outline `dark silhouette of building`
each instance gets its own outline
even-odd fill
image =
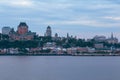
[[[50,26],[48,26],[46,30],[45,36],[50,37],[52,37],[52,31]]]

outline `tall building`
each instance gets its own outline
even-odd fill
[[[11,28],[9,27],[3,27],[2,30],[2,34],[9,35],[9,34],[11,30]]]
[[[18,27],[18,34],[26,34],[28,31],[28,26],[25,22],[21,22]]]
[[[33,37],[37,34],[36,33],[29,31],[28,28],[27,24],[25,22],[21,22],[18,26],[17,31],[15,33],[14,29],[12,29],[9,35],[9,36],[11,39],[12,40],[31,40],[35,38]]]
[[[67,33],[67,38],[70,38],[69,33]]]
[[[52,31],[50,26],[48,26],[46,30],[45,36],[50,37],[52,37]]]

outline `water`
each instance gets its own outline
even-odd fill
[[[63,56],[0,56],[0,80],[120,80],[120,57],[87,57]]]

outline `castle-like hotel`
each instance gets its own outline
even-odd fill
[[[29,28],[27,24],[23,22],[21,22],[18,26],[17,31],[14,31],[14,29],[11,29],[10,33],[9,31],[9,36],[11,40],[32,40],[36,34],[36,33],[29,31],[28,28]]]
[[[9,35],[10,40],[33,40],[34,38],[35,35],[36,37],[36,33],[34,32],[29,31],[29,29],[28,25],[24,22],[20,22],[20,23],[17,28],[17,31],[14,30],[14,28],[7,27],[3,27],[2,30],[2,34]],[[50,36],[51,38],[52,33],[51,28],[52,27],[48,26],[46,31],[45,36]]]

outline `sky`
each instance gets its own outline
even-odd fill
[[[67,35],[68,32],[71,35],[76,36],[79,38],[83,38],[87,39],[88,38],[92,38],[96,35],[105,35],[107,38],[111,36],[111,33],[113,33],[115,37],[117,37],[120,41],[120,0],[0,0],[0,28],[2,28],[4,26],[9,26],[15,28],[15,31],[20,22],[26,22],[28,25],[30,30],[42,36],[45,32],[47,26],[50,25],[52,29],[53,35],[53,37],[55,33],[58,33],[59,36],[63,37]]]

